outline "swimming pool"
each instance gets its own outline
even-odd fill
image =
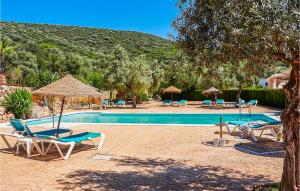
[[[97,123],[102,124],[146,124],[159,125],[157,124],[166,125],[170,124],[179,125],[211,125],[219,123],[220,117],[222,115],[223,122],[230,121],[237,121],[241,120],[246,121],[253,121],[260,120],[268,122],[276,122],[276,120],[267,116],[263,114],[231,114],[195,114],[161,113],[157,114],[151,113],[113,113],[91,112],[83,112],[81,113],[68,114],[62,116],[62,123],[80,123],[93,124]],[[52,118],[44,118],[42,119],[34,120],[26,122],[29,125],[39,125],[48,123],[52,123]],[[55,121],[56,123],[59,117],[55,117]]]

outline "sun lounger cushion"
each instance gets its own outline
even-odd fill
[[[253,105],[257,103],[259,101],[255,100],[251,100],[245,104],[249,105]]]
[[[10,119],[10,122],[14,129],[18,131],[20,133],[25,136],[27,135],[34,136],[53,136],[57,134],[57,129],[45,130],[46,131],[32,132],[30,129],[26,124],[24,126],[22,123],[20,119]],[[61,128],[60,130],[59,128],[58,134],[62,134],[67,133],[72,131],[69,129],[65,129]]]
[[[104,105],[109,105],[109,100],[105,99],[102,101],[103,106]]]
[[[125,105],[125,101],[123,100],[118,100],[118,101],[114,103],[117,105]]]
[[[172,101],[169,99],[164,100],[165,103],[168,103]]]
[[[216,104],[224,104],[226,102],[222,99],[217,99],[216,102]]]
[[[82,133],[81,133],[69,136],[56,139],[57,141],[66,142],[74,142],[79,143],[79,142],[88,140],[93,138],[100,137],[101,135],[101,133],[91,132],[84,132]]]
[[[226,123],[233,125],[239,126],[244,124],[248,122],[246,121],[229,121]]]
[[[211,104],[211,100],[205,100],[201,103],[207,105]]]
[[[36,132],[33,133],[34,136],[52,136],[57,134],[57,129],[50,129],[52,130],[48,130]],[[59,129],[58,134],[61,134],[70,132],[70,130],[68,129]]]

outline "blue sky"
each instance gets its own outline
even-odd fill
[[[174,34],[171,23],[177,15],[178,11],[176,7],[176,0],[1,0],[1,21],[8,21],[56,24],[71,25],[93,27],[117,29],[118,30],[126,30],[137,31],[154,34],[159,36],[166,37],[168,33]]]

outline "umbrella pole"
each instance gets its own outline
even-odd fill
[[[58,137],[59,133],[60,124],[63,111],[65,101],[65,97],[63,97],[61,105],[60,115],[58,120],[57,131],[56,137]]]

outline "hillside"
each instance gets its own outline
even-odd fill
[[[10,22],[1,22],[1,35],[7,36],[17,43],[34,42],[42,46],[46,43],[49,46],[56,47],[64,51],[76,52],[82,55],[92,55],[91,52],[100,52],[106,54],[111,52],[114,46],[119,45],[126,49],[127,52],[132,56],[143,54],[152,59],[161,59],[163,60],[171,58],[174,53],[174,49],[171,41],[152,35],[140,32],[120,31],[108,29],[92,28],[73,26],[54,25],[44,24],[34,24]]]

